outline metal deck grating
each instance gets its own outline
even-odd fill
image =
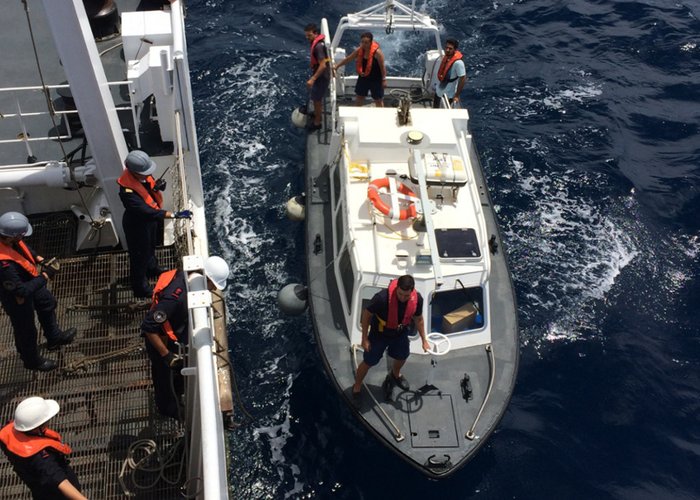
[[[15,349],[10,322],[4,311],[0,311],[0,419],[3,424],[11,419],[15,407],[25,396],[36,395],[56,399],[61,406],[61,412],[50,423],[73,449],[71,464],[80,480],[85,494],[92,499],[125,499],[118,477],[129,447],[136,440],[150,438],[167,448],[183,434],[183,428],[172,419],[163,419],[155,412],[149,366],[139,329],[148,302],[134,300],[128,285],[128,254],[122,251],[75,253],[71,247],[76,231],[75,219],[70,212],[30,218],[35,232],[27,241],[41,256],[61,256],[61,272],[49,286],[58,300],[57,316],[61,328],[73,326],[78,329],[78,335],[72,344],[54,352],[45,351],[43,335],[39,337],[41,355],[59,361],[59,369],[45,374],[25,370]],[[14,473],[8,461],[0,454],[0,489],[3,499],[31,499],[28,490]],[[160,481],[152,490],[140,492],[133,498],[144,499],[181,498],[177,488]],[[85,370],[70,372],[64,370],[88,356],[100,355],[129,347],[121,357],[91,363]],[[157,251],[162,268],[174,267],[175,255],[173,248],[162,248]],[[152,474],[138,473],[137,480],[141,483],[151,483],[156,477]],[[114,304],[142,304],[142,309],[110,308]],[[97,307],[85,310],[85,305]]]

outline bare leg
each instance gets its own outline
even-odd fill
[[[395,378],[399,378],[401,374],[401,369],[406,362],[406,360],[394,360],[394,362],[392,368],[392,374],[393,374]],[[358,371],[359,373],[359,368]]]
[[[322,101],[313,101],[314,113],[314,125],[317,126],[321,124],[321,123]]]
[[[352,390],[353,393],[359,393],[361,389],[362,383],[370,368],[370,366],[363,361],[362,361],[357,369],[355,380]]]
[[[356,95],[356,106],[364,106],[365,98],[365,96]]]
[[[374,100],[375,107],[384,107],[384,104],[383,99],[377,99],[379,100]]]

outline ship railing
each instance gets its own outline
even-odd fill
[[[187,498],[214,499],[228,499],[226,448],[223,438],[225,434],[221,404],[221,390],[219,386],[219,368],[217,364],[217,342],[215,338],[216,325],[213,304],[213,295],[208,289],[203,270],[205,255],[194,240],[191,221],[187,219],[178,219],[175,232],[177,253],[182,257],[183,270],[188,272],[188,307],[190,311],[189,334],[189,355],[183,373],[188,381],[186,394],[185,419],[188,436],[187,456],[188,480],[185,486]],[[189,209],[189,199],[185,169],[185,157],[182,125],[183,115],[177,110],[175,116],[176,157],[173,178],[174,204],[177,210]]]
[[[196,150],[197,142],[192,105],[192,94],[189,76],[189,67],[186,49],[183,9],[183,3],[179,0],[171,0],[171,20],[173,39],[173,57],[174,71],[173,91],[176,95],[175,106],[182,114],[184,143],[187,150]]]
[[[57,110],[52,104],[49,110],[37,111],[22,111],[20,101],[27,101],[19,97],[23,95],[37,93],[42,93],[49,97],[48,101],[51,101],[49,93],[53,90],[70,89],[69,84],[55,84],[43,86],[28,86],[6,87],[0,88],[0,97],[5,93],[15,93],[15,110],[11,112],[4,112],[0,110],[0,118],[7,119],[18,119],[19,128],[22,132],[15,137],[10,139],[0,138],[0,144],[23,143],[27,144],[29,156],[32,156],[29,145],[30,142],[65,140],[72,140],[76,131],[72,130],[68,116],[78,116],[78,109]],[[27,119],[35,119],[50,116],[67,117],[63,122],[66,132],[62,134],[33,137],[27,133]],[[130,81],[112,81],[107,84],[111,87],[128,87]],[[117,106],[114,110],[131,112],[131,106]],[[134,131],[136,126],[134,121]]]

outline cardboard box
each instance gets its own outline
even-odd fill
[[[477,310],[472,303],[468,303],[444,315],[442,322],[442,333],[447,334],[467,330],[473,327],[476,319]]]

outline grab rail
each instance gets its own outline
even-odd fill
[[[465,438],[472,440],[476,439],[477,436],[475,435],[474,430],[480,418],[492,391],[495,378],[495,359],[493,353],[493,348],[491,344],[485,345],[485,347],[489,361],[490,372],[489,373],[489,383],[487,391],[478,413],[474,420],[471,427],[465,434]]]

